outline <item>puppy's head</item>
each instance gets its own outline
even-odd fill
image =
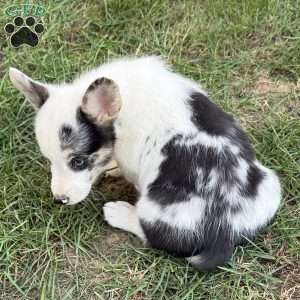
[[[36,137],[42,153],[50,161],[52,174],[51,189],[56,202],[72,205],[81,201],[89,194],[92,184],[99,175],[104,171],[106,166],[112,159],[115,136],[113,122],[117,117],[121,107],[121,100],[118,87],[114,81],[103,77],[94,81],[88,87],[79,82],[71,84],[57,85],[46,84],[35,81],[16,69],[11,68],[9,74],[12,82],[18,90],[22,92],[35,108],[37,112],[35,126]]]

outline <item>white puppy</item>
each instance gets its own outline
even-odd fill
[[[250,238],[273,217],[280,203],[280,183],[275,173],[258,162],[246,135],[237,122],[210,100],[205,92],[194,82],[170,71],[158,57],[147,57],[135,59],[122,59],[102,66],[84,74],[73,82],[58,85],[46,84],[34,81],[16,69],[10,68],[10,77],[15,86],[26,96],[37,109],[35,128],[38,143],[43,154],[51,163],[52,181],[50,186],[57,202],[74,205],[86,198],[94,181],[104,170],[114,156],[126,179],[133,183],[139,191],[139,198],[136,206],[120,201],[106,203],[104,207],[105,220],[113,226],[134,233],[151,246],[188,259],[192,265],[201,270],[211,270],[229,259],[235,247],[244,236]]]

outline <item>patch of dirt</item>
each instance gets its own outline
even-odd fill
[[[266,70],[256,75],[256,80],[251,81],[248,79],[243,85],[235,87],[235,94],[243,97],[247,97],[247,101],[242,104],[238,103],[237,111],[240,112],[239,121],[240,119],[242,125],[246,127],[252,124],[263,124],[270,115],[273,119],[273,114],[280,115],[287,115],[298,118],[300,115],[300,101],[299,97],[300,89],[300,79],[296,84],[295,81],[274,80]]]
[[[94,282],[99,284],[110,281],[114,275],[109,272],[104,272],[105,266],[107,263],[104,258],[104,257],[111,261],[117,259],[117,251],[114,255],[114,250],[121,244],[128,242],[128,235],[124,233],[120,232],[106,232],[105,235],[97,236],[91,247],[95,248],[93,255],[86,255],[83,253],[76,253],[75,249],[71,247],[65,247],[63,255],[65,259],[64,266],[59,274],[59,281],[65,285],[73,280],[74,280],[74,273],[81,274],[89,277]]]
[[[133,296],[130,300],[142,300],[146,299],[143,293],[142,292],[138,292],[137,294]]]
[[[114,177],[108,176],[106,177],[102,177],[96,187],[97,190],[101,191],[105,199],[105,201],[127,201],[133,203],[136,201],[137,196],[137,192],[134,186],[126,181],[124,178],[120,177]]]
[[[300,82],[294,83],[280,80],[274,81],[269,75],[267,71],[262,71],[259,75],[256,81],[250,86],[246,88],[246,92],[252,94],[259,95],[272,94],[276,93],[277,94],[287,94],[291,92],[296,90],[300,90]]]
[[[124,243],[128,242],[128,234],[123,232],[112,232],[108,234],[104,240],[103,243],[106,244],[107,248],[111,250],[114,247],[121,244],[126,244]]]
[[[130,267],[126,259],[124,262],[121,253],[118,249],[119,245],[128,243],[130,236],[127,234],[119,231],[115,232],[112,230],[105,230],[91,241],[89,254],[81,252],[77,253],[75,248],[66,246],[64,249],[62,256],[60,270],[56,275],[58,289],[62,295],[68,288],[68,287],[78,281],[83,291],[85,286],[88,286],[90,290],[100,286],[104,287],[103,290],[99,289],[99,295],[103,295],[106,300],[107,295],[114,295],[113,299],[123,299],[123,289],[117,287],[110,291],[106,291],[105,286],[108,285],[116,280],[116,275],[121,280],[129,279],[133,284],[136,280],[139,284],[147,271],[138,269],[135,267]],[[138,293],[130,299],[139,300],[145,299],[142,293]],[[114,264],[125,264],[125,271],[113,267]],[[82,297],[83,300],[88,298]],[[88,291],[84,291],[84,293],[88,293]]]
[[[280,299],[283,300],[300,300],[300,265],[298,264],[294,264],[296,265],[291,265],[287,266],[280,271],[280,277],[283,281],[280,292]]]
[[[300,99],[292,99],[288,101],[284,108],[284,111],[288,113],[294,114],[296,116],[300,117]]]
[[[83,25],[81,21],[75,21],[71,26],[71,30],[64,33],[64,41],[71,43],[78,43],[82,30],[84,23]]]

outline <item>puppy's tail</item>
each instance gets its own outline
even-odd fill
[[[189,263],[195,268],[200,271],[213,271],[218,266],[222,265],[231,258],[234,248],[232,245],[227,245],[222,248],[212,249],[204,249],[199,255],[193,256],[186,258]]]

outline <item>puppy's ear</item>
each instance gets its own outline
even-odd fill
[[[49,87],[46,85],[33,80],[20,71],[14,68],[10,68],[9,71],[9,76],[11,81],[18,90],[23,93],[30,102],[34,107],[36,109],[38,109],[45,103],[49,96]]]
[[[103,77],[102,78],[95,80],[88,88],[83,98],[81,106],[82,111],[90,117],[93,121],[99,125],[116,118],[121,108],[121,99],[119,89],[117,85],[113,80]]]

